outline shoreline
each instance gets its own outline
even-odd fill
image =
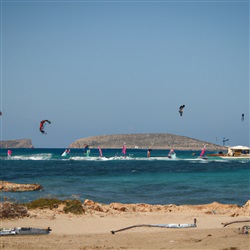
[[[244,234],[240,233],[239,229],[246,225],[250,226],[250,222],[243,222],[230,224],[224,227],[224,224],[236,221],[244,221],[250,219],[250,200],[242,207],[236,205],[226,204],[222,204],[215,202],[205,205],[185,205],[177,206],[172,204],[166,205],[130,204],[112,203],[107,205],[88,200],[84,201],[85,212],[80,215],[75,215],[71,213],[64,213],[62,204],[54,208],[44,208],[30,209],[28,217],[12,219],[5,219],[1,220],[1,227],[28,227],[45,228],[50,227],[53,231],[48,235],[10,236],[6,237],[2,236],[0,245],[1,249],[82,249],[162,249],[235,249],[239,250],[248,249],[249,245],[249,234]],[[139,224],[191,223],[195,220],[197,220],[197,227],[193,228],[171,228],[139,227],[112,234],[111,231]]]

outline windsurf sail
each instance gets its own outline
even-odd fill
[[[70,153],[70,149],[67,148],[63,153],[61,156],[66,156]]]
[[[89,145],[87,144],[84,145],[84,150],[83,151],[85,155],[86,153],[87,158],[90,154],[90,152]]]
[[[126,145],[124,144],[122,148],[122,154],[126,155]]]
[[[173,151],[172,147],[168,154],[168,158],[173,158],[171,157],[175,155],[174,149]]]
[[[98,146],[100,157],[102,157],[103,156],[101,147],[99,146]]]
[[[89,145],[85,144],[84,147],[83,151],[86,155],[88,148],[89,150]]]
[[[200,157],[203,157],[205,153],[206,149],[206,145],[205,144],[201,152]]]

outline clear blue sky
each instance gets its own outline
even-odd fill
[[[31,138],[35,147],[57,147],[64,148],[77,139],[98,135],[129,133],[171,133],[190,137],[214,143],[222,144],[223,137],[228,138],[230,145],[249,145],[249,1],[92,1],[7,1],[1,1],[1,110],[4,114],[1,118],[1,140]],[[46,127],[47,135],[42,135],[39,131],[39,122],[44,119],[49,119],[52,123]],[[181,104],[186,104],[183,116],[179,116],[178,109]],[[245,121],[241,121],[241,113],[245,113]]]

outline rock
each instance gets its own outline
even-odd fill
[[[180,136],[172,134],[116,134],[114,135],[93,136],[86,138],[79,139],[69,145],[70,148],[83,148],[86,143],[91,147],[96,148],[100,146],[103,148],[121,148],[124,143],[126,143],[127,148],[140,148],[145,149],[149,148],[154,149],[168,149],[173,148],[177,150],[201,150],[206,143],[207,145],[207,150],[225,150],[226,148],[219,145],[214,144],[191,138],[183,136]]]
[[[34,148],[32,144],[32,143],[31,139],[19,139],[15,140],[10,140],[0,141],[0,148]]]
[[[91,213],[98,212],[109,213],[113,214],[122,213],[127,213],[140,212],[138,213],[157,212],[164,213],[177,211],[181,212],[182,211],[198,211],[202,213],[213,215],[220,214],[225,214],[233,216],[245,215],[249,216],[250,214],[249,208],[250,204],[250,200],[242,207],[235,204],[221,204],[217,202],[214,202],[210,204],[198,205],[176,205],[172,204],[166,205],[162,205],[140,204],[129,204],[117,203],[103,204],[95,202],[91,200],[85,199],[84,204],[85,210]]]
[[[42,186],[39,184],[18,184],[10,182],[4,181],[0,181],[0,191],[11,192],[15,192],[30,191],[34,191],[42,189]]]

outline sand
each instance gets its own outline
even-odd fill
[[[48,235],[8,236],[2,236],[0,239],[0,249],[51,249],[55,250],[60,249],[130,249],[204,249],[243,250],[250,249],[250,239],[249,234],[238,232],[246,225],[250,226],[250,222],[233,223],[224,227],[222,223],[225,223],[250,219],[249,200],[244,207],[240,207],[233,205],[224,205],[217,203],[199,206],[178,206],[172,205],[164,206],[138,205],[118,204],[103,205],[88,200],[85,204],[85,213],[81,215],[65,214],[61,207],[50,209],[37,209],[29,211],[29,216],[24,218],[14,219],[5,219],[1,221],[1,227],[9,228],[12,227],[28,227],[45,228],[50,227],[53,231]],[[193,223],[195,217],[197,220],[197,227],[177,229],[167,228],[139,227],[112,234],[111,231],[130,226],[141,224]]]

